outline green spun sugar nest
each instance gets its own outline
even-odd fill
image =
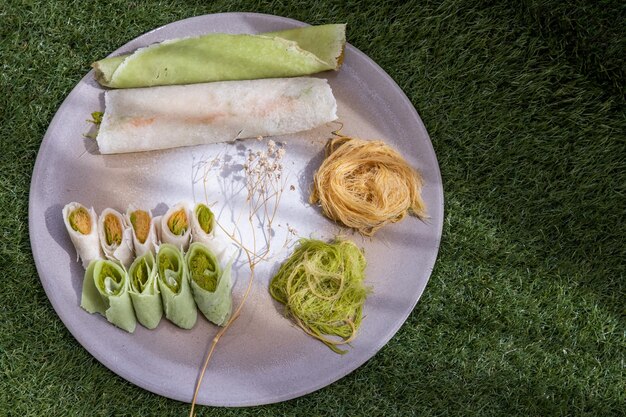
[[[286,311],[306,333],[320,340],[336,353],[345,354],[346,350],[338,349],[339,345],[346,344],[354,339],[362,320],[362,311],[369,289],[363,284],[366,262],[361,250],[351,241],[339,240],[329,243],[313,239],[302,239],[293,254],[281,267],[270,283],[270,292],[273,298],[285,305]]]

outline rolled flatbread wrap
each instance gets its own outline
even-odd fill
[[[128,276],[125,270],[115,262],[108,260],[95,260],[90,263],[85,272],[81,300],[81,307],[90,313],[98,313],[104,316],[109,322],[130,333],[134,332],[136,325],[136,318],[128,288]]]
[[[62,211],[65,226],[77,253],[77,258],[81,259],[83,267],[86,269],[92,260],[102,259],[103,255],[100,245],[98,230],[97,216],[93,208],[88,209],[80,203],[75,202],[71,202],[64,207]]]
[[[162,318],[163,312],[162,302],[157,280],[158,271],[155,265],[155,258],[151,251],[148,251],[135,259],[128,270],[129,282],[129,292],[138,321],[144,326],[149,329],[155,329]]]
[[[162,299],[164,311],[167,319],[178,326],[185,329],[190,329],[195,325],[197,318],[197,310],[191,290],[189,282],[189,273],[185,263],[183,255],[180,249],[173,245],[165,243],[160,246],[157,254],[156,265],[158,269],[158,276],[157,280]]]
[[[290,134],[315,128],[336,119],[336,101],[326,80],[314,78],[283,78],[255,80],[220,82],[201,84],[105,91],[105,111],[97,137],[100,153],[107,154],[144,151],[231,141],[247,138]]]
[[[181,202],[170,208],[160,219],[160,238],[162,243],[168,243],[173,245],[185,252],[188,248],[191,236],[190,215],[187,204]]]
[[[105,256],[107,259],[119,261],[127,269],[134,259],[134,249],[133,244],[132,229],[121,214],[114,209],[108,208],[103,210],[98,221],[98,231],[100,239],[100,243]]]
[[[133,244],[136,258],[141,256],[150,251],[154,256],[156,253],[156,248],[158,244],[158,237],[154,219],[150,211],[136,208],[132,206],[127,209],[126,216],[125,215],[127,224],[131,226],[132,232]]]
[[[202,243],[208,247],[215,255],[219,259],[223,259],[230,256],[229,250],[230,246],[228,241],[216,226],[214,214],[208,206],[202,203],[195,204],[191,217],[191,241]]]
[[[312,26],[256,35],[215,33],[193,37],[173,39],[141,48],[130,54],[107,58],[94,63],[95,76],[99,83],[105,86],[115,88],[143,87],[161,85],[184,84],[218,81],[300,76],[327,70],[337,70],[343,61],[343,54],[346,40],[344,24],[328,24],[330,25]]]

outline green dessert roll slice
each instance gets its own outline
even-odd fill
[[[182,251],[172,244],[165,243],[161,245],[157,254],[156,265],[158,272],[157,280],[159,289],[161,293],[163,308],[167,319],[178,326],[185,329],[190,329],[195,325],[197,318],[197,310],[189,283],[189,273],[186,266]]]
[[[216,223],[214,214],[206,204],[201,203],[197,203],[194,208],[191,220],[191,241],[205,244],[219,259],[223,259],[227,254],[229,247],[229,243],[224,237]]]
[[[232,261],[228,263],[227,267],[222,271],[218,259],[209,247],[202,243],[195,242],[191,244],[185,258],[186,263],[191,278],[190,282],[194,298],[200,310],[208,320],[217,325],[224,326],[230,317],[232,309],[232,288],[231,269]]]
[[[98,313],[104,316],[110,322],[118,327],[131,333],[135,330],[137,320],[135,314],[129,292],[129,283],[128,274],[118,263],[108,260],[95,260],[90,263],[85,272],[81,300],[81,307],[90,313]]]
[[[163,309],[161,297],[157,281],[157,277],[158,271],[155,265],[154,255],[150,252],[146,252],[145,254],[137,258],[131,265],[128,272],[130,285],[129,292],[138,321],[144,326],[149,329],[153,329],[157,327],[163,315]]]
[[[103,59],[92,64],[97,81],[104,86],[114,88],[142,87],[222,81],[301,76],[328,70],[337,70],[342,64],[345,45],[345,24],[330,24],[328,25],[312,26],[256,35],[215,33],[192,37],[173,39],[141,48],[129,54]]]

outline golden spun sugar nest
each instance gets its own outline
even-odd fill
[[[357,230],[364,235],[371,236],[385,224],[399,222],[408,213],[421,218],[426,217],[426,208],[421,196],[423,181],[421,175],[407,163],[399,153],[382,141],[371,141],[341,136],[328,141],[326,152],[326,157],[314,177],[313,190],[309,201],[314,204],[319,202],[325,215],[331,219]]]

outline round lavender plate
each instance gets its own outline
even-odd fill
[[[431,141],[415,109],[396,83],[366,55],[348,44],[342,69],[317,75],[328,80],[337,99],[339,121],[344,125],[342,133],[368,139],[383,139],[399,150],[425,176],[424,196],[430,217],[425,223],[411,217],[382,229],[374,238],[366,239],[334,224],[307,202],[312,175],[322,161],[324,144],[337,125],[324,126],[314,130],[274,139],[285,145],[284,174],[287,180],[269,241],[274,242],[270,259],[258,265],[251,292],[239,318],[220,341],[206,374],[197,400],[201,404],[219,406],[248,406],[278,402],[305,395],[338,380],[363,364],[391,339],[416,305],[429,279],[437,255],[443,222],[443,194],[440,172]],[[82,136],[93,128],[87,120],[92,111],[103,111],[103,89],[95,82],[91,71],[77,84],[56,113],[41,144],[32,178],[29,206],[29,224],[32,249],[41,282],[54,309],[78,342],[106,367],[127,380],[154,393],[185,402],[191,401],[205,354],[218,329],[202,317],[192,330],[181,330],[164,319],[154,331],[138,326],[133,335],[118,329],[98,315],[91,315],[79,308],[83,271],[64,226],[61,211],[64,205],[75,200],[100,211],[109,206],[124,212],[130,204],[151,208],[156,216],[178,201],[215,201],[217,216],[227,229],[234,227],[239,217],[233,213],[245,206],[245,197],[235,191],[240,188],[242,177],[238,160],[249,150],[259,149],[266,144],[252,140],[133,154],[100,155],[93,140]],[[338,355],[308,336],[284,316],[281,306],[273,301],[267,291],[269,279],[294,246],[289,230],[297,230],[297,236],[330,239],[341,233],[363,247],[368,262],[366,283],[374,290],[365,303],[363,325],[346,355]],[[228,13],[200,16],[168,24],[136,38],[111,54],[116,55],[162,40],[213,32],[238,33],[260,33],[306,25],[297,21],[276,16],[248,13]],[[241,301],[250,276],[242,255],[234,268],[235,285],[233,291],[235,306]],[[198,182],[199,166],[217,155],[223,165]],[[250,230],[243,230],[242,239],[250,241]]]

